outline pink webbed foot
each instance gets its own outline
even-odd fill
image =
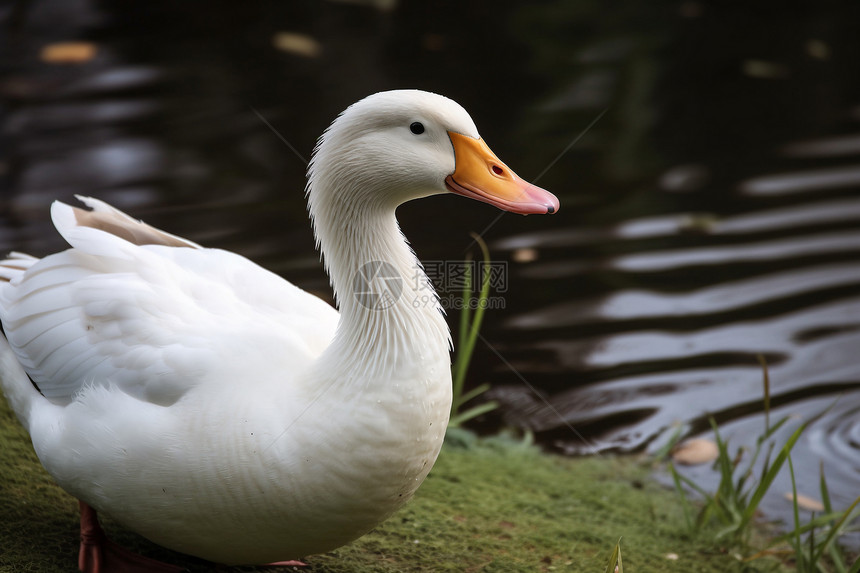
[[[98,521],[97,512],[82,500],[80,504],[81,518],[81,540],[78,563],[80,571],[87,573],[179,573],[185,570],[180,567],[171,565],[154,560],[132,552],[119,546],[108,539]]]

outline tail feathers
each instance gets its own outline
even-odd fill
[[[35,400],[42,398],[39,392],[33,384],[21,365],[5,337],[0,335],[0,385],[12,409],[23,426],[29,431],[29,422],[31,413]]]
[[[34,264],[39,261],[39,259],[23,253],[17,252],[10,252],[6,260],[0,260],[0,281],[10,282],[16,277],[21,275]]]
[[[130,245],[161,245],[175,247],[202,248],[196,243],[157,229],[137,220],[101,201],[90,197],[75,196],[91,210],[70,206],[58,201],[53,202],[51,209],[52,220],[57,230],[70,245],[89,254],[127,258],[126,251]]]

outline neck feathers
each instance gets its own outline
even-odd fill
[[[341,318],[335,339],[329,351],[338,353],[337,363],[382,375],[384,370],[408,368],[415,361],[422,362],[424,354],[436,356],[450,349],[450,334],[435,292],[422,267],[400,231],[395,215],[396,206],[373,200],[369,188],[356,189],[355,181],[340,175],[336,169],[321,171],[312,165],[308,188],[309,209],[317,242],[334,291]]]

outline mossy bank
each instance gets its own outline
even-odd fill
[[[654,484],[642,463],[632,458],[597,457],[585,459],[567,459],[549,455],[511,439],[497,438],[478,440],[460,432],[445,447],[434,469],[412,502],[367,536],[330,554],[308,556],[305,571],[315,573],[404,572],[430,571],[449,572],[524,572],[549,571],[602,572],[606,559],[620,537],[625,569],[629,572],[689,572],[777,571],[781,568],[771,560],[741,564],[733,554],[716,546],[707,532],[694,537],[686,532],[677,494]],[[75,570],[78,534],[77,501],[55,486],[34,455],[29,440],[2,400],[0,402],[0,572],[64,573]],[[183,565],[193,572],[212,570],[213,565],[166,551],[107,523],[107,528],[117,541],[152,557]]]

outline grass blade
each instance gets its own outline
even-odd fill
[[[795,551],[795,559],[798,572],[803,573],[807,570],[806,563],[806,559],[803,553],[803,549],[800,532],[799,509],[797,499],[797,495],[795,475],[792,461],[790,455],[787,455],[788,464],[790,473],[792,489],[794,529],[791,543]]]
[[[763,354],[758,354],[757,359],[762,367],[763,373],[764,406],[765,424],[765,435],[769,435],[770,421],[770,385],[769,374],[766,360]]]
[[[620,546],[621,538],[617,542],[604,569],[604,573],[623,573],[623,569]]]
[[[682,475],[676,471],[677,477],[685,484],[694,489],[697,493],[701,495],[708,500],[713,500],[712,496],[706,492],[703,488],[687,477]]]
[[[821,549],[820,555],[826,550],[830,556],[837,573],[847,573],[847,569],[844,556],[838,544],[834,543],[827,547],[829,542],[826,537],[825,542]],[[824,472],[823,461],[819,463],[820,485],[820,490],[823,504],[826,514],[832,513],[832,504]],[[832,519],[828,521],[832,529],[834,522]]]
[[[498,403],[494,401],[490,401],[478,405],[461,413],[457,413],[454,417],[450,418],[449,423],[449,427],[456,427],[471,419],[498,408]]]
[[[489,383],[485,383],[476,387],[465,393],[454,401],[454,408],[455,410],[464,404],[483,393],[489,390],[491,386]]]
[[[860,495],[842,514],[841,516],[831,528],[825,540],[820,544],[816,559],[821,557],[821,555],[842,532],[847,523],[849,523],[855,508],[860,504]]]
[[[490,254],[485,241],[473,232],[472,236],[482,251],[482,262],[479,266],[481,287],[473,313],[472,312],[472,291],[474,280],[472,273],[472,265],[467,265],[464,273],[463,306],[460,318],[459,345],[457,356],[453,365],[452,382],[453,397],[449,425],[455,427],[470,419],[496,408],[497,402],[488,402],[475,407],[463,413],[459,413],[460,406],[488,390],[490,385],[483,384],[464,394],[465,380],[487,305],[491,280]]]
[[[460,318],[458,341],[458,350],[453,370],[453,393],[455,404],[462,392],[466,373],[471,357],[471,352],[467,352],[468,344],[467,342],[470,322],[472,278],[471,265],[471,254],[466,259],[466,264],[464,276],[464,284],[462,293],[463,303]],[[452,410],[456,410],[456,406],[452,406]]]
[[[675,467],[674,463],[670,462],[669,467],[675,487],[681,498],[681,504],[688,531],[692,531],[694,528],[690,507],[686,494],[683,489],[680,476]]]
[[[472,236],[481,249],[483,257],[483,262],[480,266],[481,288],[474,314],[471,313],[471,303],[473,299],[471,292],[474,281],[471,270],[471,265],[467,265],[464,279],[463,297],[464,301],[462,313],[460,319],[459,348],[454,367],[453,382],[453,389],[452,418],[456,417],[458,408],[465,400],[461,399],[467,372],[478,336],[486,307],[483,301],[487,300],[489,293],[491,275],[490,270],[490,257],[488,248],[485,241],[479,236],[473,233]]]
[[[483,257],[483,262],[480,275],[481,284],[481,288],[478,300],[481,301],[487,300],[489,293],[491,277],[490,266],[490,256],[487,244],[479,235],[472,233],[472,236],[480,247]],[[486,306],[485,304],[478,304],[474,316],[468,336],[469,340],[467,342],[473,347],[478,335]]]
[[[828,487],[826,481],[823,465],[823,461],[821,461],[819,465],[820,481],[820,490],[822,497],[822,502],[826,513],[830,513],[833,511]]]
[[[844,514],[841,512],[832,512],[815,517],[801,526],[798,530],[794,530],[774,538],[771,541],[772,544],[776,544],[788,541],[795,532],[802,534],[804,534],[815,528],[819,528],[827,526],[833,523],[834,520],[839,518]]]
[[[771,466],[763,477],[761,481],[753,492],[741,519],[740,528],[744,529],[752,519],[765,493],[769,488],[776,477],[779,471],[789,456],[790,452],[809,423],[805,423],[799,426],[784,445]]]

